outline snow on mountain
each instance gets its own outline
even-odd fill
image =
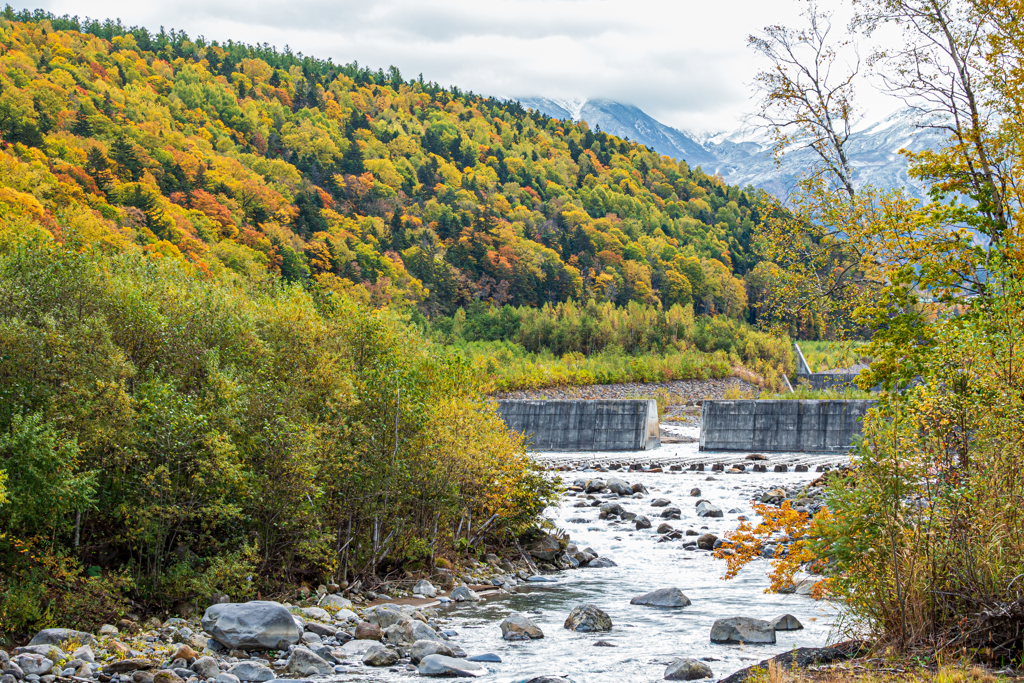
[[[814,152],[797,144],[791,146],[780,165],[771,156],[772,141],[764,129],[748,125],[735,130],[709,134],[690,134],[658,122],[637,107],[604,99],[585,100],[534,97],[519,99],[522,105],[560,119],[585,120],[592,127],[647,146],[662,154],[685,160],[692,166],[700,166],[705,172],[719,174],[730,184],[758,186],[784,198],[794,187],[797,175],[816,161]],[[899,152],[900,148],[918,152],[939,142],[939,135],[933,131],[916,128],[914,113],[904,108],[877,121],[867,122],[854,129],[847,145],[857,185],[869,184],[882,188],[905,187],[912,196],[924,197],[923,186],[908,177],[906,160]]]

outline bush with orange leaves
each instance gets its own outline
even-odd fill
[[[728,568],[722,580],[733,579],[745,565],[762,556],[762,549],[773,540],[789,539],[790,545],[777,544],[771,561],[772,569],[768,574],[772,584],[764,592],[778,592],[794,583],[794,576],[803,567],[809,565],[813,569],[824,563],[814,546],[820,524],[827,523],[831,518],[826,507],[816,517],[793,509],[790,500],[784,500],[780,507],[763,504],[754,505],[755,512],[763,518],[756,527],[744,520],[736,530],[727,533],[723,543],[715,552],[715,558],[726,560]],[[819,599],[825,595],[828,583],[827,579],[816,584],[811,596]]]

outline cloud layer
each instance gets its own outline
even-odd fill
[[[750,85],[760,64],[745,44],[747,35],[768,24],[793,22],[801,4],[793,0],[728,0],[716,3],[687,0],[491,0],[378,0],[374,2],[347,0],[293,0],[288,3],[264,0],[182,0],[171,3],[83,0],[49,0],[41,5],[54,13],[120,19],[128,24],[181,29],[210,39],[268,43],[345,63],[355,60],[374,68],[397,65],[407,78],[423,73],[426,79],[500,97],[607,98],[633,104],[669,125],[702,132],[735,128],[741,114],[752,109]]]

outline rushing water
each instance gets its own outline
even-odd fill
[[[491,674],[478,680],[506,683],[541,675],[564,675],[576,683],[621,683],[662,680],[666,666],[676,657],[706,658],[717,679],[770,656],[798,647],[825,645],[838,612],[830,605],[805,596],[766,594],[768,562],[756,560],[731,581],[723,581],[724,563],[705,551],[686,551],[680,541],[660,543],[654,529],[636,531],[632,523],[598,520],[598,507],[573,508],[579,498],[567,497],[545,513],[581,548],[588,546],[619,564],[616,568],[568,570],[555,575],[558,583],[521,585],[516,594],[497,596],[475,604],[460,604],[440,611],[458,633],[451,641],[471,655],[490,652],[500,655],[501,664],[486,664]],[[791,486],[809,483],[815,473],[726,474],[706,472],[589,474],[562,473],[567,483],[577,478],[617,476],[631,483],[643,483],[650,492],[642,499],[618,499],[626,510],[647,516],[657,528],[661,509],[649,505],[654,498],[665,497],[682,510],[682,520],[668,520],[675,529],[707,530],[719,536],[736,526],[739,514],[753,517],[750,501],[755,491],[773,485]],[[708,639],[712,623],[719,618],[742,616],[770,620],[791,613],[805,626],[803,630],[777,633],[777,645],[715,645]],[[597,634],[576,633],[562,628],[570,609],[581,603],[592,603],[607,612],[613,621],[612,632]],[[522,642],[503,642],[498,625],[506,614],[523,611],[544,631],[544,639]],[[629,605],[631,598],[663,587],[678,587],[693,601],[690,607],[667,609]],[[694,498],[688,494],[696,486],[704,497],[726,512],[722,519],[697,518]],[[401,680],[416,676],[416,672],[370,672],[364,669],[362,679]],[[616,647],[595,647],[598,640],[613,642]],[[679,444],[674,449],[696,449],[696,444]],[[785,456],[772,456],[774,462],[786,462]],[[569,522],[584,517],[587,522]]]

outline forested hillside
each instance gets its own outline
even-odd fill
[[[740,276],[754,265],[749,236],[757,218],[749,195],[682,163],[606,134],[502,102],[403,77],[397,69],[372,71],[355,64],[343,66],[266,46],[209,43],[178,32],[159,32],[8,9],[0,20],[0,136],[0,239],[37,230],[118,252],[133,244],[162,257],[186,259],[210,271],[228,268],[249,275],[267,269],[289,280],[313,283],[373,305],[416,306],[426,316],[449,315],[472,301],[533,306],[572,299],[671,305],[693,303],[697,313],[744,314],[747,298]]]

